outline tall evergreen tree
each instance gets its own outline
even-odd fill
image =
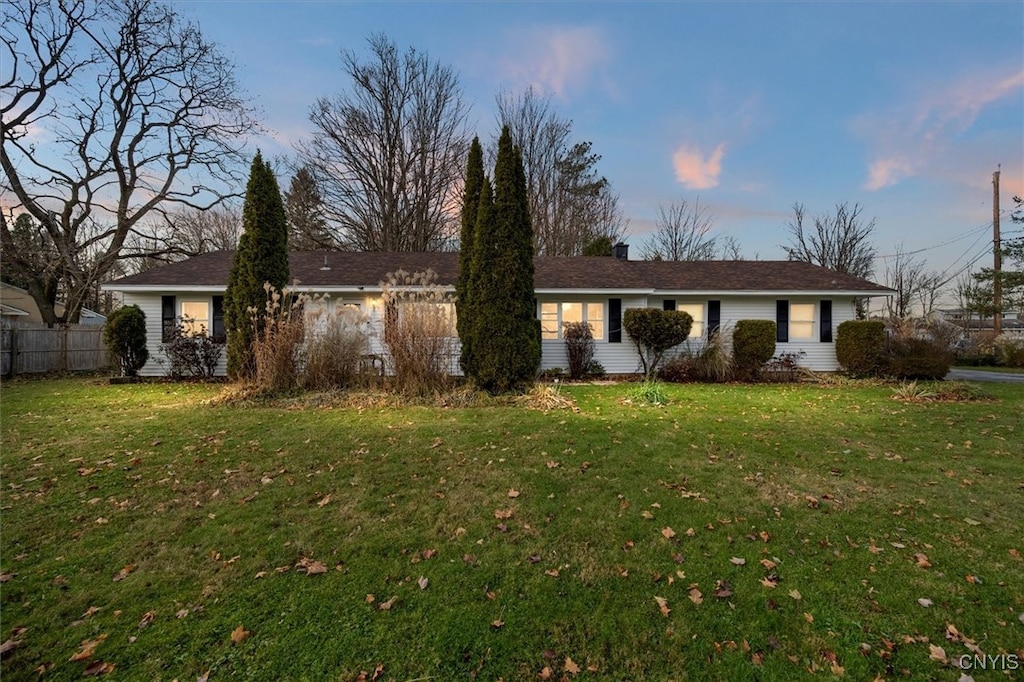
[[[483,151],[478,138],[474,137],[468,155],[461,216],[459,268],[459,277],[456,284],[457,329],[461,344],[461,352],[460,363],[465,374],[470,376],[473,370],[472,337],[471,325],[473,300],[473,264],[476,257],[477,231],[477,217],[481,203],[481,194],[485,184],[490,194],[489,182],[484,174]]]
[[[230,272],[224,301],[225,323],[228,333],[227,367],[229,376],[236,379],[245,379],[253,376],[255,368],[252,351],[254,338],[261,332],[267,294],[263,284],[268,283],[280,290],[288,283],[289,275],[286,214],[277,181],[268,163],[258,153],[252,162],[243,211],[243,230]],[[256,309],[255,326],[250,315],[249,308]]]
[[[485,209],[483,199],[478,217],[478,247],[476,251],[472,319],[472,338],[475,367],[473,377],[481,387],[492,392],[520,390],[531,382],[539,368],[541,354],[540,325],[535,315],[534,290],[533,238],[525,174],[520,150],[513,145],[509,129],[505,126],[500,137],[494,175],[494,204],[488,219],[479,220]]]
[[[302,166],[292,178],[288,189],[282,194],[289,228],[289,242],[292,249],[299,250],[332,250],[338,248],[338,243],[332,234],[327,224],[323,199],[315,178],[309,167]]]

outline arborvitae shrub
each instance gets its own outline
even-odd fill
[[[732,339],[734,368],[739,378],[749,380],[758,378],[761,368],[775,355],[776,339],[776,322],[768,320],[748,320],[739,320],[735,326]]]
[[[952,361],[952,354],[939,344],[927,339],[911,337],[896,337],[889,343],[888,374],[896,378],[933,380],[942,379],[949,371]]]
[[[885,326],[883,322],[872,320],[852,320],[841,323],[838,327],[835,348],[837,359],[847,374],[857,377],[875,377],[886,370],[886,343]]]
[[[686,341],[689,336],[693,321],[691,316],[683,311],[666,311],[654,308],[631,308],[626,310],[623,316],[623,327],[636,346],[641,362],[645,377],[649,379],[655,375],[660,362],[666,351]]]
[[[116,310],[109,315],[103,333],[104,341],[112,357],[118,365],[122,376],[135,376],[138,370],[142,368],[148,359],[148,351],[146,345],[146,329],[145,314],[137,305],[129,305]]]

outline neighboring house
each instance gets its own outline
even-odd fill
[[[37,304],[28,291],[6,283],[0,283],[0,317],[5,325],[40,325],[44,323]],[[106,317],[94,311],[83,308],[80,314],[80,326],[102,326],[106,321]],[[64,314],[64,305],[58,302],[55,306],[55,311],[58,316]]]
[[[894,291],[866,280],[802,262],[780,261],[714,261],[700,262],[630,261],[623,245],[615,257],[535,258],[536,315],[542,326],[542,369],[568,366],[561,332],[563,323],[582,320],[591,323],[595,340],[595,359],[612,375],[638,372],[637,349],[621,327],[624,310],[651,307],[688,311],[694,320],[689,346],[697,348],[717,329],[729,330],[740,319],[768,319],[778,323],[777,352],[804,352],[801,364],[818,371],[838,370],[834,342],[838,324],[855,318],[855,299],[891,295]],[[158,375],[167,373],[161,350],[162,328],[186,317],[196,329],[202,325],[216,336],[223,335],[223,297],[234,253],[224,251],[204,254],[107,283],[103,289],[122,293],[125,305],[137,304],[147,316],[149,361],[139,374]],[[293,289],[314,294],[330,294],[329,309],[356,305],[370,318],[375,353],[380,351],[380,333],[385,317],[381,300],[381,283],[387,275],[400,269],[410,273],[434,270],[437,283],[453,290],[458,273],[458,253],[317,252],[292,252],[289,257]]]
[[[994,328],[994,319],[990,316],[982,316],[975,312],[961,308],[955,309],[945,309],[937,311],[941,319],[961,327],[969,334],[976,334],[982,332],[992,332]],[[1002,332],[1017,337],[1024,337],[1024,320],[1018,312],[1013,310],[1002,313]]]

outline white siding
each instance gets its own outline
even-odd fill
[[[565,301],[600,302],[604,305],[604,338],[595,342],[595,358],[609,374],[631,374],[640,371],[639,359],[633,341],[623,331],[621,343],[608,342],[608,296],[567,294],[563,296],[545,294],[538,297],[538,311],[540,302],[561,302]],[[125,292],[123,300],[126,305],[138,305],[146,315],[149,359],[140,372],[141,376],[164,376],[168,374],[167,360],[161,350],[161,294]],[[707,296],[721,302],[721,327],[727,334],[740,319],[760,319],[775,320],[776,298],[746,294],[737,296]],[[834,343],[821,343],[816,338],[777,344],[776,353],[804,351],[800,364],[816,371],[834,371],[838,369]],[[330,307],[345,303],[359,303],[369,319],[370,353],[386,356],[382,335],[384,316],[383,306],[379,297],[371,296],[334,295]],[[544,340],[542,344],[542,369],[568,368],[563,340]],[[690,296],[649,297],[641,295],[622,296],[622,311],[636,307],[662,307],[664,298],[673,298],[681,303],[694,303],[708,300]],[[840,323],[856,318],[853,299],[849,297],[833,297],[832,320],[833,341]],[[177,301],[210,299],[219,292],[205,293],[167,291],[166,295],[176,295]],[[820,297],[789,296],[790,303],[814,303],[818,321]],[[459,365],[459,347],[456,341],[451,362],[452,374],[462,374]],[[678,349],[695,352],[704,344],[702,339],[692,339]],[[223,357],[217,368],[218,375],[226,374],[226,363]]]

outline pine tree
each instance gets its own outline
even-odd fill
[[[531,382],[539,369],[541,353],[539,321],[535,317],[534,290],[533,239],[525,174],[520,150],[513,145],[507,125],[500,136],[494,175],[494,204],[489,216],[480,219],[487,210],[482,197],[477,229],[478,245],[476,250],[473,301],[472,339],[475,368],[473,376],[479,386],[492,392],[519,391]]]
[[[251,378],[254,373],[252,350],[254,337],[262,331],[262,317],[268,297],[263,284],[268,283],[279,290],[285,288],[289,278],[287,242],[288,229],[284,207],[277,181],[268,163],[258,153],[252,163],[243,210],[243,230],[230,272],[224,301],[225,323],[228,333],[227,367],[229,376],[236,379]],[[257,314],[255,328],[249,311],[253,307]]]
[[[289,244],[293,250],[332,250],[338,247],[337,241],[331,233],[327,224],[323,199],[315,178],[308,167],[302,166],[292,178],[288,190],[282,193],[289,230]]]
[[[460,364],[467,377],[473,373],[472,333],[473,305],[473,264],[476,257],[477,233],[477,220],[481,202],[481,194],[485,184],[490,195],[489,182],[484,174],[483,153],[479,140],[475,136],[470,147],[467,163],[461,217],[459,268],[459,277],[456,284],[457,331],[461,344]]]

